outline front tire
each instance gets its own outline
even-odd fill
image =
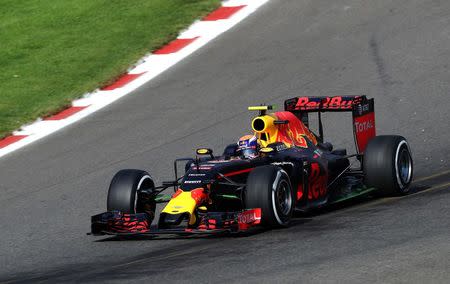
[[[108,193],[107,204],[107,211],[120,211],[124,213],[134,214],[152,211],[154,212],[154,204],[150,203],[148,204],[139,199],[139,193],[144,189],[148,192],[153,192],[154,188],[154,183],[150,175],[146,171],[131,169],[125,169],[116,173],[111,182]]]
[[[283,169],[272,165],[268,165],[255,168],[248,176],[244,199],[244,202],[247,209],[256,208],[261,208],[262,225],[269,227],[285,227],[289,225],[294,208],[294,198],[292,188],[289,177]]]
[[[388,135],[384,136],[377,136],[370,140],[364,152],[363,166],[365,177],[365,185],[377,188],[379,195],[391,196],[402,195],[409,193],[409,186],[412,180],[413,172],[413,161],[409,146],[405,138],[401,136]]]

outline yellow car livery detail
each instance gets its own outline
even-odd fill
[[[162,211],[162,213],[172,214],[176,214],[189,213],[190,218],[189,222],[190,226],[196,222],[196,218],[194,212],[197,206],[196,200],[192,197],[191,192],[184,192],[179,189],[179,190],[169,202]]]

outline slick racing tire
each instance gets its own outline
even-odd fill
[[[148,192],[152,192],[154,189],[154,183],[150,175],[146,171],[131,169],[124,169],[116,173],[111,182],[108,193],[107,204],[107,211],[120,211],[123,213],[133,214],[146,212],[154,216],[155,205],[153,201],[144,202],[144,200],[139,200],[140,191],[144,189]]]
[[[389,196],[403,195],[408,193],[413,174],[413,161],[409,146],[405,138],[401,136],[377,136],[370,140],[364,152],[363,167],[365,178],[365,184],[370,187],[376,187],[378,195]]]
[[[280,168],[272,165],[265,165],[267,166],[256,167],[248,176],[244,198],[244,203],[247,209],[256,208],[261,208],[261,224],[267,227],[285,227],[289,225],[294,208],[294,197],[290,180],[286,172]]]

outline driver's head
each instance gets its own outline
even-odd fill
[[[238,142],[237,154],[242,157],[247,158],[254,158],[258,156],[258,144],[256,136],[252,135],[246,135],[242,137],[241,137]]]

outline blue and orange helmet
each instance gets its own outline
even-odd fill
[[[238,144],[237,152],[239,156],[246,158],[254,158],[258,156],[258,144],[257,137],[253,135],[246,135],[244,136],[243,136],[239,139],[237,144]]]

